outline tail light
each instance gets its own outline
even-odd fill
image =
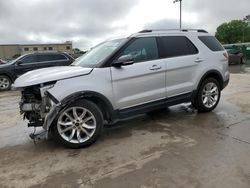
[[[228,56],[229,57],[227,52],[224,52],[223,54],[226,59],[227,60],[228,60]]]

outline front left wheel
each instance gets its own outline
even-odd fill
[[[103,126],[103,119],[102,114],[98,107],[92,102],[88,100],[80,100],[71,104],[62,110],[59,115],[57,119],[54,123],[52,127],[52,134],[54,138],[62,144],[67,147],[73,148],[77,148],[86,147],[94,143],[98,138],[102,130]]]
[[[10,90],[11,86],[11,82],[10,78],[4,75],[0,75],[0,91],[3,91]]]

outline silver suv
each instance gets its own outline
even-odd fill
[[[96,141],[102,130],[104,124],[110,124],[120,119],[177,104],[190,101],[199,112],[209,112],[216,107],[220,99],[221,91],[229,82],[228,59],[227,53],[215,38],[203,30],[144,30],[128,37],[105,41],[93,48],[83,56],[74,62],[71,66],[46,68],[32,71],[21,76],[15,81],[14,86],[22,91],[22,98],[20,104],[21,113],[29,120],[28,126],[33,127],[42,126],[47,132],[51,132],[54,138],[67,147],[76,148],[88,146]]]

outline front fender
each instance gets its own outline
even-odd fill
[[[54,103],[54,104],[47,115],[46,116],[44,121],[43,128],[47,131],[49,131],[49,129],[54,120],[57,119],[60,112],[62,110],[77,100],[85,98],[94,97],[98,98],[99,99],[103,102],[104,102],[106,109],[110,115],[112,121],[115,117],[114,110],[112,105],[108,99],[106,97],[99,93],[91,91],[85,91],[77,92],[66,97],[60,101],[56,101],[58,100],[51,94],[47,90],[46,94]]]

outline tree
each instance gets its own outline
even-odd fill
[[[242,20],[233,20],[228,23],[224,23],[219,26],[215,34],[216,38],[222,43],[227,44],[232,43],[249,42],[250,40],[250,28],[246,22]]]
[[[73,51],[74,54],[83,54],[87,52],[85,51],[83,51],[78,48],[74,48]]]
[[[250,15],[247,15],[243,20],[244,22],[249,23],[250,23]]]

